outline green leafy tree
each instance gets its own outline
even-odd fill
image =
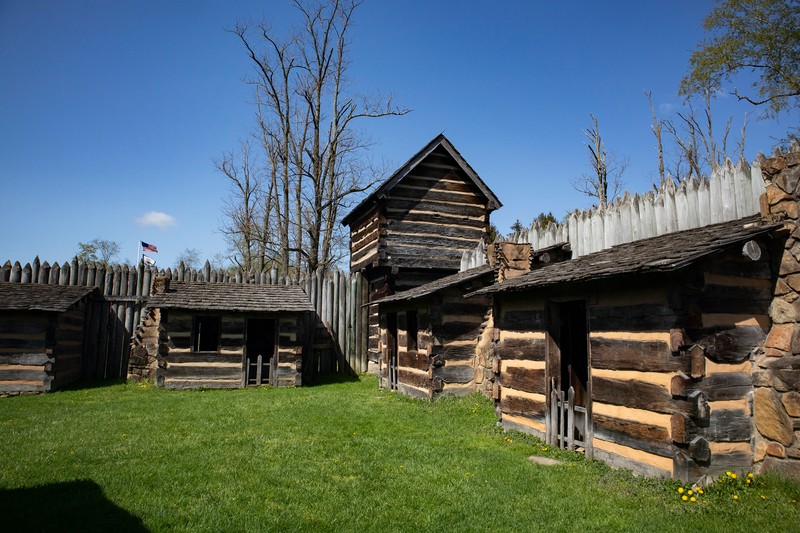
[[[109,264],[113,259],[117,257],[120,251],[120,245],[114,241],[96,238],[86,243],[82,242],[78,242],[79,250],[76,257],[81,261],[96,263]]]
[[[758,76],[746,94],[734,87],[733,93],[740,99],[759,106],[765,106],[768,114],[774,115],[782,110],[800,106],[800,0],[723,0],[718,3],[704,21],[703,27],[710,37],[700,42],[690,58],[690,70],[682,81],[680,91],[684,95],[702,94],[705,90],[721,88],[724,83],[734,82],[734,76],[742,72],[752,72]]]
[[[546,213],[542,212],[533,220],[538,223],[539,227],[543,229],[548,227],[551,224],[557,224],[558,221],[552,213],[551,211]]]

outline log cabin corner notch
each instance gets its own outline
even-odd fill
[[[362,272],[367,281],[367,299],[371,301],[422,285],[459,272],[463,252],[475,248],[489,233],[491,212],[501,207],[500,201],[444,135],[440,134],[435,137],[343,218],[342,224],[350,227],[350,270]],[[378,370],[378,312],[376,307],[369,307],[369,370],[374,373]]]
[[[239,285],[192,282],[177,282],[160,279],[156,283],[163,286],[149,301],[145,323],[150,325],[140,334],[138,345],[132,352],[146,359],[149,352],[149,368],[145,369],[143,377],[155,377],[157,385],[169,388],[237,388],[253,385],[301,386],[310,328],[314,326],[314,309],[304,291],[298,286],[262,285]]]

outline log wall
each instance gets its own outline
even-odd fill
[[[488,226],[487,200],[444,149],[439,146],[394,187],[384,209],[385,225],[381,228],[380,265],[404,268],[442,269],[458,272],[463,252],[470,249],[487,234]]]
[[[87,305],[82,303],[63,313],[28,311],[21,311],[0,313],[0,394],[14,394],[22,392],[45,392],[60,389],[80,379],[83,365],[83,351]]]
[[[240,388],[245,385],[246,359],[246,328],[247,318],[277,318],[277,335],[276,354],[278,358],[276,375],[270,377],[270,384],[278,386],[298,386],[302,384],[303,358],[303,345],[305,334],[305,321],[302,314],[289,313],[278,316],[233,314],[172,310],[161,311],[160,326],[163,330],[166,347],[158,351],[156,381],[159,386],[178,389],[199,388]],[[217,316],[221,318],[220,350],[212,352],[193,352],[192,347],[192,329],[193,319],[198,316]],[[265,367],[270,363],[264,360]]]
[[[432,297],[406,302],[396,302],[380,306],[379,349],[381,354],[379,375],[381,387],[390,387],[388,366],[387,345],[388,340],[386,314],[393,313],[397,314],[398,390],[413,397],[433,398],[442,395],[464,395],[475,391],[479,341],[488,323],[486,314],[491,305],[487,297],[477,298],[468,301],[463,298],[463,291],[456,287],[438,292]],[[417,350],[409,349],[408,316],[411,312],[417,313]]]
[[[705,474],[713,476],[730,469],[740,470],[752,467],[753,453],[749,442],[753,436],[752,403],[753,388],[751,354],[761,346],[769,323],[770,271],[766,244],[760,243],[765,253],[756,261],[742,255],[739,249],[714,256],[677,275],[642,278],[631,277],[617,282],[598,282],[526,296],[504,297],[496,302],[494,326],[499,330],[494,345],[498,408],[505,427],[521,429],[545,438],[550,374],[558,380],[558,368],[548,368],[548,342],[547,301],[586,300],[588,309],[592,440],[594,457],[652,476],[672,476],[692,482]]]

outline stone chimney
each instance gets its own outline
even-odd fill
[[[164,293],[169,291],[170,283],[170,279],[163,275],[159,275],[154,278],[153,282],[151,294],[157,294]]]
[[[167,355],[169,350],[166,333],[161,324],[161,313],[159,308],[147,307],[141,322],[138,326],[132,340],[128,366],[128,378],[140,382],[155,382],[159,357]],[[169,290],[170,281],[166,276],[160,275],[153,278],[151,295],[163,293]]]
[[[496,242],[487,249],[487,257],[489,265],[498,268],[498,282],[517,277],[531,270],[531,245],[528,243]]]
[[[794,142],[791,151],[785,155],[777,151],[774,156],[761,162],[762,176],[765,181],[765,191],[760,200],[762,218],[775,221],[784,220],[789,234],[780,255],[780,263],[775,263],[773,274],[777,277],[770,312],[772,326],[753,367],[755,440],[754,457],[756,472],[773,471],[785,476],[800,479],[800,385],[800,224],[800,203],[800,147]]]

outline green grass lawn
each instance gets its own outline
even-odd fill
[[[426,402],[379,390],[374,377],[297,389],[266,388],[226,391],[170,391],[129,383],[40,395],[0,399],[0,513],[3,530],[164,531],[529,531],[800,531],[800,484],[759,476],[752,487],[721,485],[707,489],[698,502],[682,502],[675,482],[638,478],[575,454],[550,449],[537,439],[517,433],[503,434],[497,426],[491,402],[479,396]],[[533,454],[560,459],[559,466],[541,466],[527,460]]]

